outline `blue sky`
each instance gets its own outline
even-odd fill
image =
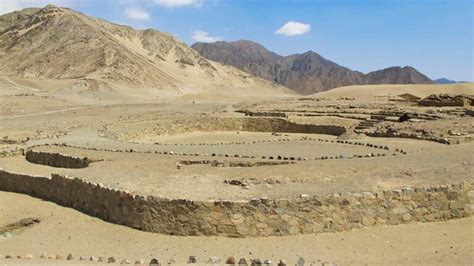
[[[312,50],[339,64],[365,73],[371,71],[396,65],[411,65],[432,78],[446,77],[450,79],[474,81],[473,14],[473,0],[284,0],[54,0],[0,0],[1,13],[28,6],[42,6],[49,2],[59,5],[71,7],[86,14],[141,29],[152,28],[173,34],[191,45],[195,40],[212,41],[219,40],[232,41],[242,39],[252,40],[261,43],[270,50],[283,55],[287,55]]]

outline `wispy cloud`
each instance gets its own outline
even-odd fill
[[[0,14],[3,14],[15,11],[20,10],[27,7],[43,7],[48,4],[52,4],[60,6],[64,6],[72,7],[73,5],[73,0],[0,0]]]
[[[177,7],[181,7],[190,6],[199,7],[202,3],[205,0],[154,0],[155,3],[162,6],[170,8]]]
[[[150,15],[144,10],[140,8],[126,8],[124,12],[127,17],[134,20],[148,20],[150,19]]]
[[[293,21],[289,21],[280,28],[275,32],[277,34],[289,36],[301,35],[306,33],[310,31],[311,27],[311,25]]]
[[[216,37],[210,36],[208,32],[203,31],[199,30],[197,30],[193,32],[193,34],[192,39],[197,42],[206,42],[204,43],[214,42],[222,40],[222,38],[220,37]]]

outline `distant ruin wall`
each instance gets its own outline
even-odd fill
[[[241,121],[240,130],[244,131],[259,132],[270,132],[293,133],[322,134],[325,134],[338,136],[344,134],[346,131],[345,127],[341,126],[329,125],[323,125],[301,124],[296,123],[282,119],[278,118],[256,119],[248,118],[250,119],[244,119]]]
[[[300,124],[286,120],[287,119],[273,117],[261,118],[248,117],[244,118],[231,118],[207,117],[205,118],[199,118],[184,121],[180,120],[176,121],[173,127],[170,127],[166,125],[158,125],[153,130],[153,135],[169,135],[193,132],[235,131],[262,132],[298,133],[313,134],[325,134],[338,136],[343,134],[346,132],[346,128],[342,126],[332,125],[324,125]],[[125,134],[122,138],[122,140],[130,141],[130,137]],[[138,131],[132,131],[128,133],[133,137]]]
[[[403,223],[439,221],[470,216],[472,214],[474,193],[472,184],[468,181],[459,184],[426,188],[409,188],[384,191],[373,193],[348,193],[313,196],[304,195],[296,199],[269,199],[265,198],[237,201],[196,201],[181,199],[169,199],[150,196],[147,197],[109,188],[102,185],[53,174],[51,178],[12,173],[0,169],[0,190],[23,193],[76,209],[109,222],[120,224],[146,231],[172,235],[216,235],[234,237],[276,236],[341,231],[367,226],[386,224],[394,225]]]
[[[91,161],[87,158],[83,158],[75,157],[58,153],[43,152],[28,150],[25,155],[26,160],[32,163],[46,165],[54,167],[67,168],[83,168],[88,167]]]

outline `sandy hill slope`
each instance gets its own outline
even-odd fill
[[[234,66],[244,71],[288,87],[302,94],[309,94],[347,85],[380,84],[404,84],[433,83],[430,79],[411,67],[392,67],[366,74],[344,67],[324,58],[315,52],[311,51],[301,54],[297,54],[288,56],[280,56],[268,50],[260,44],[251,41],[242,40],[233,42],[196,43],[191,46],[203,56],[208,59]]]
[[[432,94],[463,94],[474,95],[474,83],[459,83],[455,84],[412,84],[394,85],[390,84],[370,85],[360,85],[340,87],[327,91],[311,95],[311,97],[332,99],[336,99],[344,97],[347,97],[362,101],[374,101],[374,96],[393,95],[397,95],[405,93],[409,93],[422,98]]]
[[[115,24],[87,16],[69,9],[49,5],[42,9],[30,8],[0,16],[0,73],[6,76],[24,79],[76,80],[75,85],[89,90],[125,88],[146,88],[179,94],[191,92],[196,93],[214,88],[224,89],[228,88],[248,90],[249,93],[267,93],[283,94],[287,92],[284,88],[270,82],[257,78],[231,67],[207,60],[185,44],[171,35],[150,29],[137,31],[130,27]]]

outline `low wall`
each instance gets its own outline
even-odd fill
[[[22,193],[52,201],[64,206],[71,207],[110,222],[125,225],[142,230],[172,235],[218,235],[232,237],[286,235],[341,231],[359,227],[386,224],[393,225],[412,222],[429,222],[471,216],[474,193],[471,183],[466,182],[459,184],[426,188],[409,188],[369,193],[347,193],[316,196],[303,195],[296,199],[277,199],[273,200],[265,198],[237,201],[194,201],[182,199],[170,199],[148,196],[134,195],[125,191],[120,191],[97,184],[53,174],[51,178],[12,173],[0,170],[0,190]]]
[[[301,124],[296,123],[279,118],[265,118],[255,119],[249,118],[247,119],[242,119],[241,126],[238,130],[254,132],[270,132],[293,133],[323,134],[333,135],[338,136],[344,134],[346,131],[345,127],[341,126],[331,125],[323,125]]]
[[[44,152],[28,150],[25,155],[26,160],[32,163],[46,165],[54,167],[67,168],[83,168],[88,167],[91,162],[88,158],[83,158],[75,157],[63,154],[57,153]]]

